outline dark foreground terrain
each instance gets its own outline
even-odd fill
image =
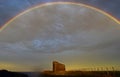
[[[0,70],[0,77],[28,77],[28,75],[21,73],[8,71],[6,70]]]
[[[48,71],[50,72],[41,72],[43,73],[37,72],[13,72],[5,70],[0,70],[0,77],[120,77],[120,71],[69,71],[57,73],[55,73],[51,71],[52,72]]]
[[[54,73],[50,73],[46,72],[41,75],[44,77],[120,77],[120,71],[67,71],[69,72],[61,73],[62,74]]]

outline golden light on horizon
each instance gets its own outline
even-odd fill
[[[26,66],[29,67],[27,65],[25,66],[26,65],[21,65],[7,62],[1,62],[0,65],[0,69],[3,70],[16,71],[21,72],[19,71],[23,71],[26,72],[24,71],[30,71],[30,69],[28,70],[28,68],[26,68]],[[32,69],[31,71],[33,71]]]

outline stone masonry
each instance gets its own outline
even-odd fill
[[[65,70],[65,65],[60,63],[56,61],[53,61],[53,72],[64,72]]]

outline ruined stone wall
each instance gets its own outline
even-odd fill
[[[53,72],[58,72],[65,71],[65,65],[55,61],[53,61]]]

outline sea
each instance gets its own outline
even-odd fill
[[[21,72],[23,73],[27,75],[29,76],[27,77],[41,77],[43,76],[39,73],[41,72]]]

